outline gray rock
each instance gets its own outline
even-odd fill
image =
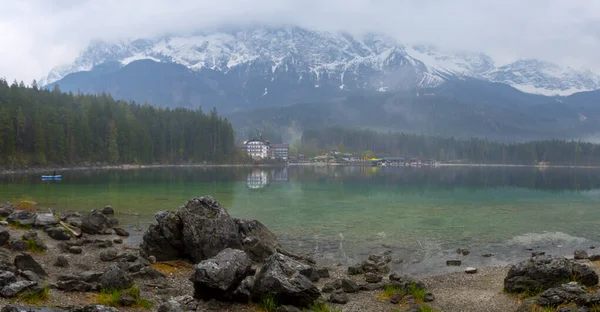
[[[230,299],[244,303],[247,303],[252,297],[252,289],[254,286],[255,279],[254,276],[247,276],[233,292]]]
[[[68,292],[84,292],[97,291],[99,287],[97,283],[91,283],[83,281],[77,280],[68,280],[64,281],[58,281],[55,285],[57,289]]]
[[[157,312],[185,312],[177,302],[168,301],[168,302],[161,304],[158,308]]]
[[[594,255],[590,255],[588,259],[591,261],[600,261],[600,254],[592,254]]]
[[[118,226],[119,222],[119,220],[117,218],[111,217],[107,219],[109,220],[108,221],[110,225],[114,228],[114,227]]]
[[[150,256],[149,255],[148,260],[151,264],[155,264],[157,261],[156,257],[154,256]]]
[[[177,210],[176,214],[182,222],[182,238],[185,252],[193,261],[198,262],[215,256],[225,248],[242,249],[242,243],[238,231],[237,223],[233,220],[224,208],[211,196],[206,196],[198,198],[194,198],[188,201],[184,206]]]
[[[94,304],[90,304],[92,305],[85,305],[87,306],[72,309],[70,312],[120,312],[119,310],[113,307],[106,306]]]
[[[534,251],[536,252],[532,252],[532,257],[542,256],[546,254],[545,252],[541,251]]]
[[[70,246],[72,247],[68,247],[68,252],[74,254],[81,254],[83,251],[81,247],[75,246]]]
[[[41,283],[42,281],[42,279],[35,273],[31,271],[27,270],[28,271],[23,271],[21,272],[21,276],[25,278],[27,280],[36,282]]]
[[[59,223],[58,219],[54,214],[50,213],[38,213],[36,217],[34,222],[34,226],[38,227],[42,227],[50,225],[55,225]]]
[[[431,293],[429,292],[424,295],[424,302],[431,302],[435,300],[435,296]]]
[[[462,264],[461,260],[447,260],[446,263],[447,266],[460,266]]]
[[[317,271],[318,276],[321,278],[329,278],[330,276],[329,269],[325,268],[318,268]]]
[[[81,229],[83,233],[90,234],[102,234],[111,226],[104,214],[99,211],[93,208],[89,213],[85,214],[81,219],[82,224],[81,225]]]
[[[424,283],[413,278],[408,276],[402,275],[399,273],[395,272],[389,275],[390,282],[389,285],[390,285],[398,289],[402,289],[409,290],[407,289],[413,285],[417,288],[420,289],[425,289],[425,287]]]
[[[9,225],[7,221],[3,220],[1,221],[0,222],[0,226],[4,226],[5,227]]]
[[[381,281],[380,282],[374,283],[367,283],[359,285],[359,290],[364,291],[368,291],[381,290],[385,289],[386,285],[387,285],[385,282]]]
[[[536,304],[543,306],[556,306],[560,305],[564,303],[569,303],[577,300],[579,296],[585,293],[585,288],[579,285],[575,282],[573,282],[568,284],[564,284],[558,287],[548,289],[543,292],[539,297]]]
[[[133,283],[133,279],[129,275],[128,273],[123,270],[115,264],[111,264],[105,271],[100,280],[100,286],[104,289],[123,289],[131,287]]]
[[[348,271],[347,269],[348,275],[359,275],[364,273],[363,269],[362,268],[361,264],[359,264],[352,266],[348,267]]]
[[[0,231],[0,246],[2,246],[6,244],[10,239],[10,233],[6,230],[2,230],[4,231]]]
[[[194,283],[195,297],[202,299],[210,299],[214,298],[221,299],[228,299],[234,291],[246,277],[252,274],[251,266],[253,262],[244,251],[227,248],[212,258],[204,260],[196,265],[191,280]]]
[[[13,205],[9,202],[1,204],[0,205],[0,217],[5,218],[9,216],[14,210],[15,209]]]
[[[113,229],[116,235],[124,237],[128,237],[130,234],[125,229],[116,227]]]
[[[598,275],[590,268],[573,260],[562,257],[544,256],[536,257],[526,261],[521,262],[511,267],[504,281],[504,290],[509,293],[519,293],[527,291],[535,291],[544,290],[559,286],[574,277],[577,281],[586,286],[592,286],[598,284]]]
[[[397,304],[401,302],[404,296],[403,294],[394,294],[390,299],[390,303],[395,304]]]
[[[238,227],[238,231],[243,247],[243,248],[253,261],[262,262],[275,253],[280,248],[280,244],[274,234],[260,222],[255,220],[233,219]]]
[[[581,260],[588,259],[588,255],[586,251],[584,250],[575,250],[574,255],[574,259],[579,260]]]
[[[35,221],[36,215],[36,214],[30,211],[24,210],[15,210],[8,216],[7,217],[7,221],[10,222],[15,222],[21,225],[33,225]]]
[[[108,205],[104,207],[101,211],[102,214],[107,215],[113,215],[114,213],[114,209],[109,205]]]
[[[150,280],[165,279],[165,276],[161,273],[150,267],[144,267],[138,272],[131,274],[131,277],[137,279]]]
[[[39,263],[33,259],[31,255],[26,253],[22,253],[17,255],[14,260],[14,264],[16,268],[22,271],[26,271],[28,270],[33,272],[42,277],[47,277],[48,275]]]
[[[7,245],[7,249],[8,248],[14,251],[27,251],[28,249],[28,248],[25,242],[21,240],[10,240]]]
[[[60,309],[56,308],[45,307],[33,306],[26,306],[14,304],[10,304],[3,307],[0,311],[1,312],[67,312],[67,310]]]
[[[376,262],[372,260],[374,255],[371,255],[369,260],[364,261],[361,265],[363,272],[369,273],[380,273],[385,274],[389,272],[389,268],[388,264],[389,262],[387,258],[384,261]],[[389,260],[391,261],[391,257]]]
[[[68,218],[66,222],[70,225],[74,226],[78,228],[81,228],[82,226],[82,221],[80,217],[70,217],[72,218]]]
[[[336,280],[328,282],[324,284],[321,290],[324,293],[331,293],[335,291],[336,290],[341,288],[341,280],[337,279]]]
[[[58,280],[61,281],[75,280],[87,282],[92,283],[96,283],[100,281],[103,275],[103,273],[91,271],[82,271],[84,272],[80,272],[72,274],[63,275],[58,277]]]
[[[313,304],[320,295],[318,288],[305,276],[296,270],[295,261],[288,257],[278,253],[270,257],[262,267],[256,277],[252,292],[254,297],[260,298],[266,295],[270,295],[274,297],[275,301],[283,305],[306,306]]]
[[[14,273],[9,271],[0,271],[0,289],[9,284],[16,282],[16,277]]]
[[[485,257],[492,257],[496,254],[490,253],[485,253],[487,254],[483,254],[480,256]]]
[[[14,271],[13,264],[10,253],[11,252],[4,248],[0,248],[0,271]]]
[[[46,233],[52,238],[56,240],[70,240],[71,237],[69,233],[62,229],[57,227],[50,227],[45,230]]]
[[[340,280],[340,287],[344,292],[349,293],[355,293],[359,291],[359,287],[358,284],[353,281],[345,278]]]
[[[3,287],[0,291],[0,295],[3,297],[7,298],[11,298],[18,294],[19,293],[32,288],[38,284],[37,282],[29,281],[17,281]]]
[[[478,272],[477,268],[472,267],[468,267],[465,269],[465,273],[470,274],[474,274]]]
[[[123,239],[119,238],[115,238],[114,240],[113,238],[113,243],[117,244],[121,244],[123,243]]]
[[[365,281],[368,283],[377,283],[381,281],[382,281],[383,277],[374,273],[366,273],[365,276]]]
[[[67,258],[65,256],[61,255],[59,255],[56,259],[54,263],[54,266],[61,267],[67,267],[69,266],[69,262]]]
[[[117,251],[114,249],[108,249],[106,250],[102,250],[104,251],[100,252],[100,259],[103,261],[112,261],[116,259],[118,255]]]
[[[129,294],[125,293],[120,296],[119,301],[120,305],[128,307],[128,306],[132,306],[136,304],[136,299],[132,296]]]
[[[147,256],[152,256],[156,257],[157,261],[166,261],[179,259],[185,257],[185,253],[181,233],[183,225],[180,219],[174,212],[160,211],[155,214],[155,218],[158,223],[157,225],[151,224],[145,233],[140,247],[141,251]]]
[[[470,253],[469,249],[465,248],[460,248],[456,250],[457,253],[462,255],[465,256],[469,254],[470,254]]]
[[[345,293],[332,293],[329,298],[329,302],[337,304],[345,304],[349,302],[349,298],[347,294]]]

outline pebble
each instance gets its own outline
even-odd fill
[[[537,252],[532,252],[532,257],[540,256],[545,255],[545,252],[539,251]]]
[[[427,292],[424,296],[424,302],[431,302],[435,300],[435,298],[434,294]]]
[[[157,261],[155,256],[150,256],[149,255],[148,260],[151,264],[155,264],[156,262]]]
[[[492,257],[495,255],[492,253],[486,253],[488,254],[483,254],[480,256],[485,257]]]
[[[6,221],[0,221],[0,226],[8,226],[8,222]]]
[[[116,244],[122,244],[123,242],[124,241],[120,238],[117,238],[113,239],[113,242]]]
[[[401,302],[403,297],[403,295],[401,294],[397,294],[393,295],[390,299],[390,303],[395,304],[397,304]]]
[[[461,260],[447,260],[446,263],[447,266],[460,266],[462,264]]]
[[[472,267],[468,267],[465,269],[465,273],[469,274],[473,274],[477,273],[477,268]]]
[[[466,248],[460,248],[455,251],[459,254],[463,254],[461,255],[465,256],[467,255],[470,254],[470,250]]]
[[[82,249],[82,248],[76,246],[72,246],[68,248],[68,252],[72,253],[73,254],[81,254],[83,250]]]

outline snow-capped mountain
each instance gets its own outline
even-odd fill
[[[341,33],[314,31],[298,27],[254,27],[250,28],[218,30],[190,35],[133,40],[116,43],[94,42],[71,64],[57,67],[39,82],[43,85],[59,82],[69,74],[92,70],[95,66],[108,62],[119,62],[122,67],[139,60],[151,60],[162,63],[180,64],[197,73],[217,73],[226,78],[230,88],[240,88],[253,96],[267,96],[277,88],[289,88],[301,85],[304,89],[311,88],[354,92],[362,90],[371,91],[389,91],[436,87],[450,79],[463,76],[508,84],[524,92],[548,95],[566,95],[600,88],[600,76],[588,71],[579,71],[535,60],[522,60],[509,64],[498,66],[491,57],[481,53],[451,53],[427,46],[410,46],[404,45],[389,37],[371,34],[359,37]]]

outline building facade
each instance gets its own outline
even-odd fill
[[[273,160],[274,159],[288,160],[289,156],[289,144],[274,144],[270,146],[270,156]]]
[[[258,139],[253,139],[245,142],[244,141],[244,145],[249,156],[250,156],[254,159],[263,159],[268,157],[269,155],[269,142],[267,141],[262,140]]]

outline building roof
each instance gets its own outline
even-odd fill
[[[289,144],[271,144],[271,147],[278,148],[289,148]]]

